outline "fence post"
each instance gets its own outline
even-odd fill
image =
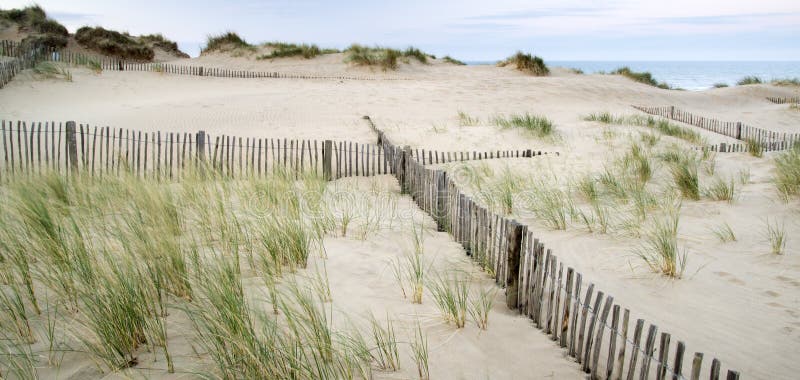
[[[737,122],[736,127],[737,130],[736,135],[736,139],[738,140],[742,140],[742,134],[741,136],[742,128],[742,124],[741,122]]]
[[[401,192],[403,194],[407,194],[409,193],[406,181],[407,170],[408,164],[410,161],[411,154],[411,150],[410,146],[405,146],[402,151],[400,157],[400,161],[398,171],[398,178],[400,182]]]
[[[506,301],[508,309],[515,309],[518,307],[519,277],[521,246],[523,231],[523,226],[516,221],[512,220],[509,224],[507,236],[508,241],[507,248],[507,267],[505,283],[506,283]]]
[[[674,112],[675,108],[674,106],[670,106],[670,114],[669,118],[672,119],[674,119]]]
[[[436,215],[437,221],[437,229],[440,233],[446,231],[447,212],[446,209],[448,197],[447,182],[447,175],[446,171],[437,170],[438,187]]]
[[[68,161],[71,171],[77,173],[78,168],[77,155],[76,128],[76,123],[73,121],[68,121],[66,124],[66,152],[68,157]]]
[[[325,140],[323,146],[323,175],[325,181],[332,181],[332,160],[333,146],[331,140]]]
[[[204,166],[206,159],[205,155],[206,149],[206,136],[205,132],[201,130],[196,133],[196,149],[198,168],[200,168]]]

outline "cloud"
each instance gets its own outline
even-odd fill
[[[602,8],[598,7],[565,7],[561,8],[553,7],[533,10],[524,10],[494,14],[471,16],[465,18],[465,20],[483,21],[504,20],[514,21],[536,19],[556,17],[591,16],[607,13],[615,8],[607,7]]]

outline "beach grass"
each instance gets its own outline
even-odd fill
[[[767,219],[765,222],[765,229],[764,234],[770,245],[771,251],[774,254],[783,254],[785,251],[787,237],[786,232],[785,223]]]
[[[205,46],[201,50],[201,54],[216,51],[222,52],[242,50],[251,51],[255,51],[255,46],[252,45],[233,31],[228,31],[221,34],[208,36]]]
[[[800,193],[800,145],[796,145],[791,149],[780,153],[774,158],[775,174],[774,180],[777,190],[787,201]]]
[[[764,83],[762,79],[756,76],[748,76],[744,77],[738,81],[737,80],[737,85],[741,86],[743,85],[747,85],[760,84]]]
[[[466,65],[466,63],[457,59],[450,57],[452,56],[447,55],[442,58],[443,61],[450,64],[462,66]]]
[[[509,128],[519,129],[530,135],[537,137],[546,137],[553,136],[556,128],[553,122],[545,116],[527,113],[522,114],[513,114],[506,116],[497,116],[493,118],[493,123],[504,129],[511,129]]]
[[[630,69],[629,67],[625,66],[626,67],[621,67],[611,72],[610,74],[621,75],[634,81],[656,87],[664,89],[669,89],[671,88],[668,84],[663,82],[659,82],[654,78],[650,72],[637,72]]]
[[[537,56],[534,56],[529,53],[524,53],[521,51],[518,52],[504,60],[497,63],[497,66],[502,67],[513,65],[517,70],[535,76],[546,76],[550,74],[550,71],[543,59]]]
[[[680,205],[679,205],[663,214],[654,218],[646,230],[642,246],[634,251],[637,256],[644,261],[649,268],[654,271],[673,278],[678,278],[682,276],[686,262],[686,253],[680,251],[677,240],[677,236],[679,220]]]

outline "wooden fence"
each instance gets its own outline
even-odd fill
[[[673,106],[657,107],[632,106],[636,109],[649,114],[659,116],[692,125],[715,133],[734,138],[741,141],[752,141],[756,142],[762,146],[764,151],[777,151],[789,149],[800,143],[800,134],[796,133],[791,134],[775,132],[747,125],[741,122],[725,122],[718,120],[695,115],[685,111],[678,109]],[[717,146],[718,151],[730,152],[742,150],[729,150],[733,149],[730,145],[726,148]],[[738,148],[746,148],[745,145]]]
[[[767,97],[767,101],[768,100],[773,103],[778,104],[800,104],[800,97]]]
[[[141,177],[165,179],[178,179],[189,170],[210,170],[227,177],[264,176],[281,168],[296,172],[308,171],[324,175],[329,179],[353,176],[367,176],[391,174],[381,146],[343,141],[260,138],[248,138],[225,135],[212,136],[202,131],[195,133],[145,132],[119,128],[89,126],[72,122],[21,122],[2,121],[0,125],[0,181],[16,176],[35,174],[52,171],[64,174],[79,173],[100,176],[125,172]]]
[[[57,49],[50,47],[27,47],[17,42],[4,40],[0,44],[0,56],[14,57],[0,64],[0,89],[4,86],[17,74],[25,69],[30,68],[43,61],[59,62],[74,65],[94,65],[99,69],[111,71],[138,71],[182,75],[231,78],[273,78],[296,79],[324,79],[347,80],[400,80],[404,78],[388,77],[379,77],[356,75],[329,75],[309,73],[297,73],[237,70],[213,67],[179,65],[166,63],[160,63],[129,61],[113,58],[91,55],[66,49]]]
[[[495,214],[462,192],[444,170],[427,168],[417,160],[409,147],[401,148],[392,144],[383,132],[378,131],[378,145],[382,146],[404,193],[410,194],[422,210],[432,215],[441,231],[447,231],[463,246],[467,254],[492,276],[498,285],[506,289],[506,305],[533,320],[532,322],[568,353],[592,379],[705,379],[718,380],[722,371],[722,362],[716,358],[704,363],[704,354],[698,351],[689,357],[685,343],[672,337],[668,332],[659,332],[658,326],[646,323],[644,319],[635,319],[633,332],[629,328],[633,317],[631,311],[614,302],[613,296],[605,293],[571,267],[567,266],[523,225],[502,215]],[[733,380],[740,378],[737,371],[728,368],[726,378]]]
[[[286,139],[241,137],[225,135],[212,136],[202,130],[196,133],[146,132],[120,128],[100,127],[70,122],[31,122],[2,120],[0,127],[0,181],[16,175],[26,175],[52,171],[65,174],[76,172],[94,175],[118,174],[122,171],[141,177],[164,179],[180,179],[187,170],[212,170],[216,173],[231,178],[245,176],[265,176],[279,168],[297,172],[309,171],[324,175],[328,180],[354,176],[368,176],[392,174],[382,146],[347,141]],[[417,150],[418,160],[429,164],[508,157],[530,157],[538,154],[530,150],[478,152],[447,152]]]

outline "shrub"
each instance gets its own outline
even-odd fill
[[[42,45],[55,48],[62,48],[66,46],[69,35],[68,30],[62,25],[56,21],[48,18],[44,10],[38,4],[21,9],[13,9],[5,11],[0,10],[0,19],[8,20],[17,23],[20,28],[30,34],[23,39],[23,43],[30,44]]]
[[[456,59],[449,56],[444,56],[442,59],[444,62],[456,65],[466,65],[466,63],[462,61]]]
[[[518,51],[516,54],[508,58],[504,61],[499,62],[498,66],[502,67],[513,64],[517,70],[531,74],[535,76],[546,76],[550,73],[549,69],[540,57]]]
[[[262,55],[256,58],[259,59],[266,59],[287,57],[296,56],[301,56],[306,59],[310,59],[322,54],[330,54],[340,52],[336,49],[321,49],[316,45],[300,44],[302,45],[280,42],[271,42],[263,45],[267,47],[272,48],[272,52],[269,54]]]
[[[153,59],[155,55],[153,49],[143,43],[136,40],[129,35],[105,29],[101,27],[82,27],[76,31],[75,37],[79,44],[89,49],[97,51],[103,54],[119,58],[149,61]]]
[[[721,83],[717,83],[713,84],[713,87],[716,88],[725,88],[730,86],[726,83],[719,82]]]
[[[224,52],[239,49],[254,50],[255,48],[234,32],[229,31],[222,34],[213,36],[208,36],[206,46],[201,49],[201,54],[208,52],[217,51]]]
[[[503,128],[519,128],[538,137],[543,137],[550,136],[554,133],[555,128],[551,120],[543,116],[529,114],[525,113],[526,114],[513,114],[506,118],[504,117],[495,117],[494,122],[499,126]]]
[[[745,85],[760,84],[764,82],[759,78],[760,77],[755,76],[746,76],[737,82],[737,85]]]
[[[637,82],[642,83],[664,89],[670,89],[669,85],[663,82],[660,83],[655,80],[650,72],[637,72],[633,71],[628,67],[621,67],[610,73],[612,74],[621,75],[626,77]]]

